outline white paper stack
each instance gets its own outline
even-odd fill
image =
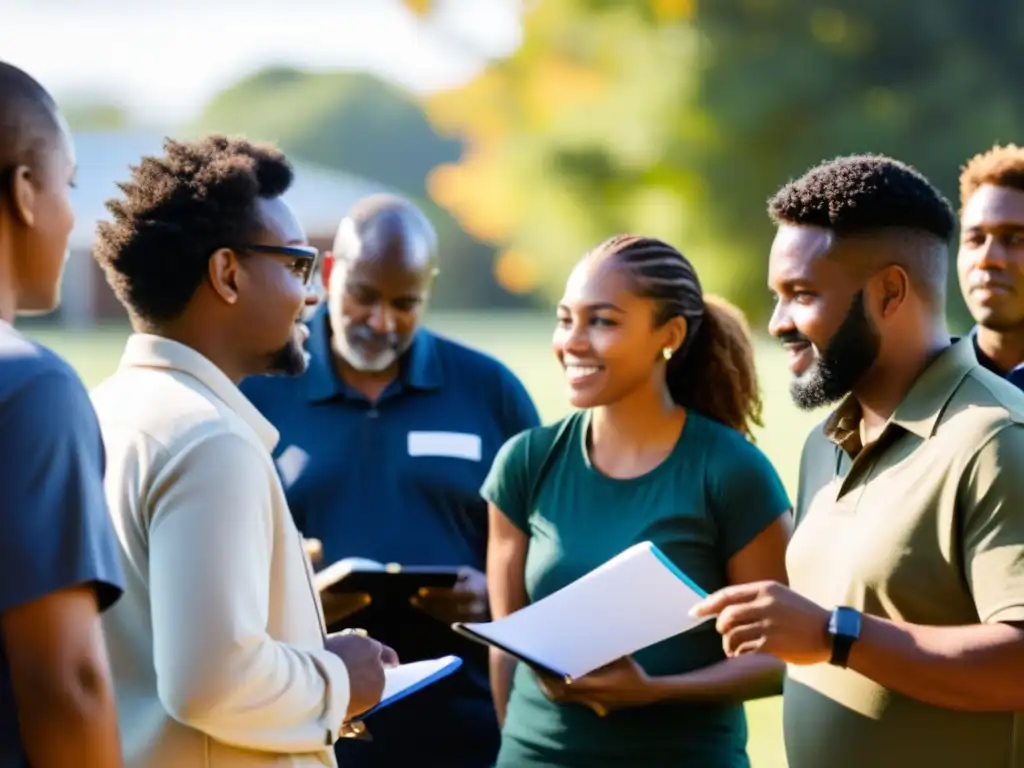
[[[708,595],[683,573],[652,543],[644,542],[633,546],[564,588],[495,622],[454,624],[455,631],[480,642],[497,647],[536,667],[567,679],[579,678],[613,661],[688,630],[708,620],[690,618],[688,610]]]

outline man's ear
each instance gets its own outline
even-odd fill
[[[12,214],[26,226],[31,227],[35,225],[35,208],[37,196],[37,191],[33,181],[32,171],[26,165],[19,165],[13,170],[8,191],[12,204]]]
[[[911,288],[909,276],[902,266],[894,264],[886,267],[874,276],[876,298],[875,303],[881,318],[891,317],[906,302]]]
[[[227,303],[233,305],[239,300],[239,283],[244,278],[238,257],[231,249],[221,248],[212,254],[208,262],[208,276],[213,290]]]

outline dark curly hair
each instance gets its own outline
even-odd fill
[[[656,306],[655,325],[660,326],[677,315],[687,319],[687,337],[683,345],[669,361],[666,374],[669,391],[675,404],[693,409],[738,431],[753,440],[753,427],[762,426],[762,403],[756,372],[753,347],[747,322],[740,311],[723,299],[705,295],[693,266],[677,249],[660,240],[634,235],[618,235],[597,246],[593,253],[612,258],[624,270],[638,295],[652,299]]]
[[[911,277],[938,307],[944,302],[948,264],[948,244],[956,228],[956,218],[950,203],[934,185],[912,166],[886,156],[867,154],[835,158],[812,168],[799,178],[784,185],[768,202],[769,215],[776,224],[792,224],[827,228],[840,238],[881,234],[887,232],[900,233],[907,259],[904,265]],[[925,235],[928,241],[918,238],[908,245],[907,233]]]
[[[207,274],[209,257],[219,248],[241,249],[261,232],[255,204],[259,198],[269,199],[281,196],[292,184],[293,172],[283,153],[272,145],[219,135],[210,135],[195,141],[165,140],[163,157],[146,157],[131,169],[131,180],[118,185],[124,197],[106,202],[114,221],[100,223],[94,254],[114,292],[133,318],[154,325],[179,317]]]
[[[995,146],[985,152],[977,154],[968,161],[963,168],[959,179],[961,214],[968,200],[981,185],[988,184],[1010,188],[1024,192],[1024,149],[1013,144]]]

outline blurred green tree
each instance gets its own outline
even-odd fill
[[[214,131],[245,134],[278,143],[291,157],[322,167],[370,179],[403,194],[422,207],[437,228],[443,253],[442,273],[434,298],[437,307],[466,308],[522,306],[524,299],[504,290],[495,281],[491,265],[495,255],[494,248],[468,235],[449,212],[435,203],[426,193],[425,180],[435,166],[456,160],[461,154],[461,141],[438,136],[417,100],[403,89],[364,72],[307,72],[291,68],[275,67],[262,70],[228,87],[211,100],[192,129],[196,133]]]
[[[460,153],[460,143],[437,135],[416,100],[403,89],[364,72],[307,72],[291,68],[273,67],[254,73],[214,97],[204,110],[195,128],[201,131],[243,132],[279,143],[286,151],[308,162],[365,177],[412,195],[424,195],[424,178],[435,165],[456,159]]]
[[[117,104],[106,101],[100,98],[93,100],[79,95],[77,98],[73,97],[60,100],[61,111],[73,132],[93,131],[104,132],[129,129],[132,125],[132,121],[126,109]]]
[[[1024,61],[1024,19],[1010,0],[991,0],[983,13],[958,0],[934,0],[925,14],[918,5],[875,0],[715,0],[695,7],[696,0],[563,0],[539,4],[524,17],[524,43],[514,56],[492,66],[464,88],[430,98],[426,110],[437,129],[465,138],[467,148],[459,163],[442,165],[430,177],[429,192],[473,233],[509,250],[497,265],[499,278],[522,291],[537,287],[552,295],[559,291],[569,265],[589,247],[615,231],[636,230],[671,240],[694,260],[709,290],[727,295],[760,322],[769,310],[763,267],[772,232],[764,202],[782,183],[824,158],[855,152],[883,152],[915,164],[955,202],[958,168],[967,157],[997,141],[1014,140],[1024,120],[1024,94],[1012,82]],[[957,290],[951,302],[956,325],[964,322]]]

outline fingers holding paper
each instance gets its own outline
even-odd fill
[[[313,565],[319,564],[323,558],[323,548],[322,543],[319,539],[311,538],[303,538],[303,549]]]
[[[716,617],[715,625],[722,638],[724,652],[730,657],[757,652],[770,654],[790,664],[803,665],[827,662],[831,655],[831,644],[827,631],[829,612],[820,606],[777,582],[764,581],[726,587],[708,596],[691,610],[691,615],[702,618],[712,616]]]
[[[346,630],[326,636],[325,647],[344,662],[349,675],[350,699],[346,720],[359,715],[379,703],[384,689],[385,681],[384,669],[398,665],[398,657],[394,650],[369,637],[363,630]]]
[[[650,679],[637,662],[630,657],[624,657],[570,682],[535,669],[541,691],[551,700],[560,703],[575,703],[587,706],[601,717],[617,709],[649,704],[653,700]]]
[[[424,588],[410,602],[416,607],[444,623],[485,621],[488,617],[488,603],[486,577],[480,570],[467,566],[460,569],[458,581],[452,589]]]

